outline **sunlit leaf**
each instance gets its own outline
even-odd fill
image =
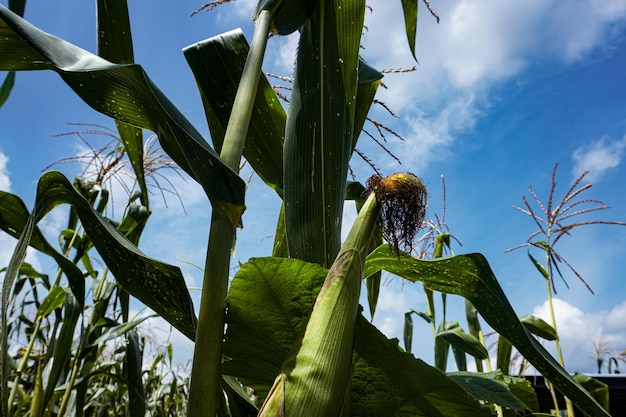
[[[470,334],[464,332],[461,327],[456,327],[453,329],[437,333],[437,337],[445,339],[451,345],[479,359],[485,359],[489,356],[486,349],[477,338]]]
[[[52,313],[55,309],[59,308],[64,304],[65,300],[66,294],[64,289],[60,287],[53,287],[39,307],[37,315],[41,319],[46,317]]]
[[[39,251],[53,258],[57,263],[68,279],[69,283],[78,303],[82,306],[84,304],[85,290],[85,280],[83,275],[79,268],[72,262],[56,250],[45,238],[39,229],[35,225],[30,241],[30,245]],[[30,214],[23,201],[17,196],[0,190],[0,229],[17,239],[22,235],[29,220]]]
[[[421,281],[430,289],[443,292],[460,295],[471,301],[489,325],[513,344],[524,357],[562,392],[574,401],[579,408],[591,416],[609,416],[602,408],[557,362],[520,322],[498,283],[486,259],[481,254],[471,254],[427,261],[417,259],[405,254],[399,258],[392,253],[388,245],[384,245],[367,258],[364,273],[365,277],[382,269],[412,281]]]
[[[448,373],[447,375],[455,381],[477,400],[484,401],[522,412],[525,408],[522,402],[518,399],[510,389],[509,384],[519,381],[525,381],[520,378],[513,378],[504,376],[500,371],[486,373],[458,372]]]
[[[180,269],[147,257],[135,246],[118,232],[110,223],[100,216],[61,173],[52,171],[44,174],[39,181],[35,205],[36,221],[38,221],[55,206],[62,204],[71,204],[76,211],[87,234],[116,279],[124,289],[151,308],[184,334],[192,340],[195,336],[196,318],[188,291]]]
[[[529,331],[534,334],[547,340],[556,340],[558,337],[557,333],[553,327],[542,319],[536,316],[532,315],[527,315],[519,318],[520,320]]]
[[[249,46],[241,30],[233,30],[187,47],[183,50],[186,58],[193,72],[200,91],[215,150],[221,151],[225,133],[239,82],[249,50]],[[282,152],[286,119],[287,115],[274,91],[264,75],[261,74],[243,155],[262,179],[282,196],[283,156]]]
[[[227,318],[228,325],[224,353],[228,359],[223,365],[223,373],[235,376],[244,384],[253,386],[261,399],[266,395],[281,367],[305,327],[315,299],[325,277],[327,271],[317,265],[293,259],[275,258],[256,258],[241,266],[234,279],[229,294],[229,312]],[[401,352],[395,340],[389,340],[361,316],[357,319],[357,328],[355,336],[350,401],[351,415],[376,417],[453,415],[458,416],[489,416],[488,412],[482,408],[444,374],[407,353]]]
[[[67,42],[43,32],[0,5],[0,70],[36,70],[47,69],[56,71],[72,89],[88,104],[95,109],[122,122],[150,130],[156,133],[163,148],[174,161],[203,187],[213,206],[224,211],[232,225],[238,225],[244,206],[244,182],[237,173],[228,168],[200,134],[148,77],[138,64],[114,64]]]
[[[315,8],[321,0],[259,0],[257,7],[253,15],[256,17],[263,10],[269,10],[272,14],[272,32],[282,35],[288,35],[301,28],[311,17]]]
[[[404,19],[406,35],[408,43],[412,54],[415,59],[416,56],[416,51],[415,53],[416,45],[417,21],[418,17],[418,0],[401,0],[404,15]]]
[[[358,80],[359,48],[366,3],[362,0],[345,0],[335,1],[321,0],[312,18],[304,26],[301,31],[295,78],[292,92],[285,137],[284,158],[284,171],[290,173],[284,180],[285,221],[290,256],[329,267],[341,247],[340,232],[349,160],[353,147],[355,108]]]

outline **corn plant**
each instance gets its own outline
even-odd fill
[[[546,281],[547,293],[551,324],[554,331],[554,337],[559,365],[564,366],[561,344],[559,339],[553,302],[553,293],[556,294],[555,278],[557,274],[569,288],[559,266],[566,266],[586,287],[593,294],[592,288],[575,268],[556,250],[556,245],[564,236],[570,236],[573,230],[583,226],[604,224],[605,225],[619,225],[626,226],[624,222],[591,219],[577,221],[573,220],[587,214],[609,209],[605,203],[596,199],[579,198],[581,193],[589,189],[593,184],[580,185],[584,178],[590,172],[586,171],[578,176],[559,202],[555,199],[557,163],[552,172],[550,191],[547,203],[544,205],[531,187],[529,191],[539,210],[533,207],[526,197],[523,197],[524,208],[513,206],[517,210],[531,217],[538,229],[529,236],[526,243],[506,250],[510,251],[525,247],[537,249],[543,253],[545,261],[541,262],[528,250],[528,257],[537,270]],[[567,413],[570,417],[575,414],[571,400],[566,398]],[[559,408],[554,392],[551,388],[555,409]]]
[[[139,128],[156,132],[163,149],[206,193],[212,212],[199,315],[197,319],[180,269],[147,257],[92,207],[59,172],[47,172],[40,178],[34,210],[18,218],[3,215],[2,229],[20,239],[3,284],[3,311],[28,244],[45,253],[35,225],[55,204],[70,204],[119,286],[152,309],[196,343],[189,392],[188,416],[259,415],[491,416],[482,393],[473,383],[462,385],[401,349],[360,316],[358,302],[361,283],[385,270],[411,281],[420,281],[433,290],[467,297],[486,321],[511,342],[530,362],[592,417],[608,415],[593,398],[572,379],[519,322],[484,257],[477,253],[426,261],[413,258],[402,250],[422,223],[424,190],[418,177],[404,173],[368,180],[369,196],[364,200],[358,191],[366,188],[348,181],[349,164],[382,75],[360,58],[360,43],[366,5],[364,0],[261,0],[254,11],[255,33],[250,47],[240,31],[229,32],[184,48],[184,52],[200,89],[211,134],[212,147],[127,54],[121,57],[103,49],[96,55],[43,32],[5,8],[0,6],[0,69],[9,71],[49,69],[56,72],[90,107],[115,119],[144,198],[146,193]],[[283,203],[277,224],[273,257],[254,258],[243,264],[228,287],[230,256],[245,205],[245,183],[237,173],[242,156]],[[300,36],[293,86],[287,112],[261,70],[268,33],[283,35],[298,31]],[[110,44],[130,45],[130,28],[115,26],[128,20],[125,0],[99,0],[98,31]],[[339,235],[345,199],[359,199],[360,214],[343,246]],[[402,0],[398,6],[403,8],[410,52],[414,55],[418,0]],[[72,295],[82,295],[83,276],[72,276],[64,271]],[[2,393],[6,400],[8,359],[5,342],[3,349]],[[67,257],[52,256],[63,269]],[[375,302],[376,283],[367,286]],[[389,242],[380,246],[377,230]]]

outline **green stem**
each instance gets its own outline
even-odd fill
[[[229,219],[225,213],[217,207],[213,207],[207,255],[205,266],[192,369],[188,413],[188,417],[216,416],[221,397],[221,368],[224,321],[231,252],[236,236],[235,226]],[[267,11],[262,11],[257,18],[254,36],[243,71],[226,131],[220,157],[228,167],[237,172],[243,152],[261,73],[261,68],[273,14]]]
[[[565,368],[563,356],[557,327],[552,294],[552,277],[550,265],[551,261],[550,252],[548,249],[546,252],[546,264],[548,273],[547,288],[549,309],[551,318],[551,322],[557,336],[555,340],[556,349],[558,361],[561,366]],[[566,408],[569,417],[574,417],[575,415],[572,402],[569,398],[565,397]],[[554,389],[551,383],[548,382],[548,384],[554,404],[556,410],[560,410]],[[548,229],[547,240],[548,244],[548,248],[551,248],[550,243],[550,233],[551,229]]]

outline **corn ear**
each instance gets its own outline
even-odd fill
[[[276,380],[259,414],[264,417],[275,416],[288,417],[339,416],[342,412],[350,376],[354,332],[361,284],[362,271],[370,237],[376,225],[378,212],[380,208],[373,193],[366,201],[339,254],[332,265],[315,303],[312,313],[301,341],[295,348],[283,366],[283,370]]]

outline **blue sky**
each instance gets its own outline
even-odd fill
[[[532,219],[513,209],[532,186],[542,200],[547,200],[553,165],[559,162],[557,196],[561,196],[584,169],[592,171],[586,178],[595,185],[582,196],[604,200],[611,208],[596,218],[626,221],[625,169],[626,130],[626,4],[621,0],[600,2],[582,0],[575,2],[543,1],[517,2],[459,0],[432,3],[442,20],[438,26],[423,7],[418,26],[416,71],[406,74],[388,74],[379,96],[399,117],[394,119],[378,106],[371,114],[404,136],[404,142],[390,136],[386,146],[403,161],[399,165],[364,137],[359,146],[385,174],[407,170],[422,176],[430,191],[429,215],[442,212],[441,175],[445,176],[447,191],[447,225],[463,246],[453,245],[455,253],[481,252],[486,256],[518,315],[534,313],[547,319],[545,282],[529,262],[524,249],[505,254],[504,250],[524,242],[535,229]],[[572,274],[565,275],[571,289],[557,281],[557,317],[569,371],[595,372],[592,341],[604,337],[613,352],[626,350],[626,288],[624,284],[626,229],[618,226],[593,226],[579,229],[559,243],[560,251],[595,289],[592,296]],[[85,150],[75,136],[52,137],[77,128],[66,123],[97,123],[113,128],[114,122],[88,108],[53,72],[19,73],[13,93],[0,112],[0,188],[18,194],[30,205],[41,170],[56,160]],[[165,1],[148,6],[142,2],[129,2],[136,62],[142,64],[150,77],[208,139],[208,130],[196,86],[181,51],[185,46],[240,26],[251,40],[252,23],[249,18],[255,1],[240,0],[190,18],[200,3]],[[167,210],[158,195],[153,196],[154,213],[142,240],[142,250],[149,255],[181,266],[190,286],[200,286],[201,273],[186,262],[203,265],[211,209],[199,186],[172,176],[184,201],[186,215],[175,199],[169,198]],[[377,69],[409,68],[415,65],[406,44],[399,1],[371,0],[361,55]],[[26,18],[44,30],[94,52],[96,47],[94,2],[28,0]],[[244,229],[240,232],[233,267],[253,256],[269,256],[279,202],[275,194],[254,177],[248,192]],[[408,309],[425,309],[421,285],[404,285],[395,278],[387,278],[374,322],[389,336],[401,338],[404,312]],[[270,39],[264,70],[289,76],[298,36]],[[415,322],[414,353],[432,362],[432,337],[427,324]],[[44,222],[52,237],[64,226],[64,213],[54,211]],[[10,255],[11,238],[0,236],[0,262],[5,265]],[[359,181],[365,181],[372,171],[356,158],[352,165]],[[458,299],[449,306],[448,319],[465,321]],[[173,335],[183,359],[193,351],[180,335]],[[81,170],[80,165],[57,166],[71,178]],[[40,256],[29,257],[51,274],[53,267]],[[353,207],[347,206],[343,222],[348,225],[354,217]],[[123,191],[116,186],[116,202],[124,202]]]

